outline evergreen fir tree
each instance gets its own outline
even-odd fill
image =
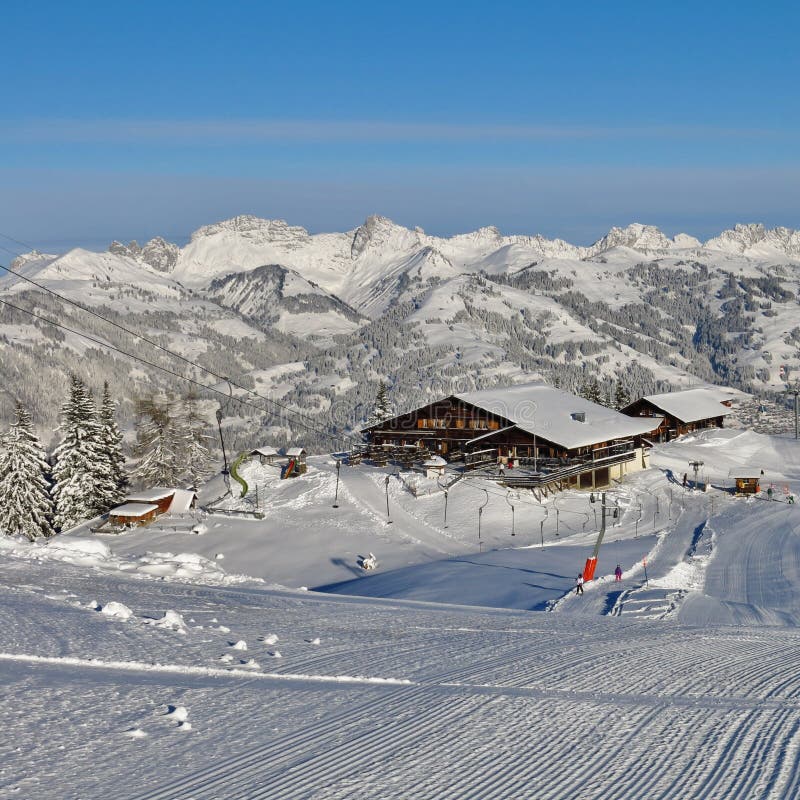
[[[124,498],[127,479],[124,467],[125,461],[122,449],[123,438],[115,419],[115,403],[111,397],[108,382],[105,381],[99,415],[101,430],[101,438],[105,457],[108,467],[108,491],[103,501],[110,507],[116,505]]]
[[[618,410],[624,408],[631,403],[630,396],[626,388],[621,380],[618,380],[616,384],[615,392],[613,400],[613,407]]]
[[[32,428],[31,417],[21,404],[16,404],[16,419],[9,431],[0,441],[0,530],[8,534],[22,534],[31,541],[40,536],[51,536],[54,532],[50,523],[53,507],[47,475],[49,467],[45,459],[45,453]]]
[[[180,417],[181,437],[184,443],[183,462],[192,487],[196,488],[211,473],[212,461],[209,446],[212,437],[208,435],[208,421],[204,419],[199,410],[199,398],[193,390],[184,399],[182,413]]]
[[[136,429],[137,441],[135,453],[141,458],[135,472],[136,477],[145,484],[154,485],[175,486],[185,469],[185,462],[181,461],[186,450],[185,434],[175,416],[174,402],[172,398],[162,400],[152,397],[136,401]]]
[[[600,386],[596,378],[591,378],[583,383],[579,393],[583,398],[588,400],[593,403],[602,404],[602,395]]]
[[[109,464],[104,451],[99,418],[94,401],[81,380],[73,374],[71,381],[69,398],[62,407],[62,419],[60,427],[63,437],[55,452],[56,463],[53,472],[54,483],[53,490],[56,512],[53,525],[58,529],[65,529],[108,509],[107,499],[109,491]]]
[[[388,390],[385,383],[381,381],[376,395],[374,407],[368,421],[368,425],[376,424],[394,416],[394,411],[388,395]]]

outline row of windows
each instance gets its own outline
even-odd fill
[[[499,422],[492,420],[470,419],[471,420],[459,419],[439,419],[422,418],[417,420],[417,428],[422,429],[442,429],[449,428],[479,430],[498,430],[500,426]]]

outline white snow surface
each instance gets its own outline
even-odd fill
[[[567,392],[550,386],[542,382],[538,382],[491,390],[485,390],[456,395],[459,399],[499,415],[514,423],[521,429],[568,448],[577,448],[609,439],[622,438],[650,432],[658,426],[658,419],[630,417]],[[575,415],[577,411],[584,414],[584,421],[579,421]]]
[[[722,401],[733,399],[729,395],[720,390],[712,388],[697,388],[645,396],[644,399],[650,402],[660,410],[686,423],[690,423],[700,420],[730,415],[732,409],[722,405]]]
[[[389,478],[390,526],[386,518],[384,472],[367,466],[342,469],[338,510],[331,508],[336,467],[325,459],[311,459],[307,475],[284,481],[256,462],[242,467],[260,485],[263,521],[206,516],[207,534],[197,537],[178,519],[114,536],[86,532],[33,544],[0,538],[0,721],[0,796],[50,798],[328,798],[551,800],[573,798],[792,798],[800,796],[800,674],[790,666],[800,641],[800,510],[782,492],[800,488],[800,447],[794,440],[725,429],[707,431],[655,448],[650,468],[606,493],[609,516],[596,579],[577,597],[573,581],[595,543],[598,523],[587,493],[568,492],[540,503],[526,493],[508,493],[494,483],[468,478],[450,488],[446,529],[442,493],[411,495],[399,478]],[[765,471],[764,485],[775,484],[777,500],[733,497],[729,471],[754,465]],[[222,550],[229,565],[262,580],[234,583],[205,571],[209,555]],[[681,487],[688,460],[702,460],[708,494]],[[197,565],[197,576],[139,574],[146,565]],[[366,574],[355,563],[372,551],[380,566]],[[478,540],[477,510],[489,493]],[[619,584],[612,577],[618,562],[625,572]]]

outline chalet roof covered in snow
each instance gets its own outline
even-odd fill
[[[277,450],[277,449],[271,446],[264,446],[255,449],[251,451],[250,455],[257,455],[265,457],[276,457],[280,455]]]
[[[133,493],[127,496],[126,502],[131,502],[146,503],[159,501],[171,496],[176,492],[176,489],[164,487],[153,487],[153,488]]]
[[[128,502],[109,511],[110,516],[121,517],[139,517],[158,509],[157,505],[138,502]]]
[[[306,455],[306,450],[302,447],[294,447],[287,449],[286,454],[288,457],[293,458],[300,457]]]
[[[514,423],[520,429],[568,449],[576,448],[616,439],[622,439],[651,432],[660,423],[652,418],[642,418],[630,417],[567,392],[539,382],[455,395],[458,399],[503,417]]]
[[[643,400],[647,401],[661,411],[685,423],[689,423],[723,416],[732,413],[731,409],[723,405],[721,401],[733,399],[722,391],[712,388],[697,388],[680,391],[645,396]]]
[[[196,493],[192,490],[176,489],[167,513],[185,513],[191,510],[192,504],[196,497]]]

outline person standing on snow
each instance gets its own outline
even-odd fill
[[[583,595],[584,592],[583,587],[584,582],[583,575],[579,573],[575,580],[576,592],[577,595]]]
[[[623,572],[620,565],[618,563],[614,572],[615,578],[615,582],[619,582],[622,580],[622,576]]]

